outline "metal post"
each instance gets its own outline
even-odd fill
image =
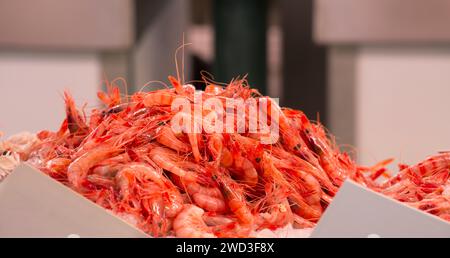
[[[233,78],[247,74],[250,85],[259,90],[264,94],[266,91],[266,54],[267,0],[215,0],[214,5],[215,45],[215,49],[216,57],[214,74],[217,81],[228,82]]]
[[[303,0],[299,1],[285,0],[281,0],[281,10],[283,37],[283,105],[303,110],[311,119],[316,119],[319,112],[321,122],[326,124],[327,120],[326,107],[327,60],[327,52],[325,47],[319,46],[314,42],[313,35],[313,0]]]

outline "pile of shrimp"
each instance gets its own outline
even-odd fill
[[[11,136],[7,139],[0,142],[0,182],[2,181],[20,164],[21,160],[26,160],[33,149],[39,142],[39,141],[35,135],[29,132],[23,132]],[[1,132],[0,131],[0,139],[4,133]]]
[[[432,159],[433,170],[422,164],[406,168],[383,184],[376,182],[376,178],[384,172],[387,162],[368,168],[358,166],[349,154],[340,151],[334,140],[320,123],[311,121],[301,111],[279,107],[275,102],[271,102],[279,113],[279,139],[271,144],[261,144],[261,135],[253,133],[208,133],[204,131],[189,133],[175,133],[170,125],[175,112],[171,110],[171,105],[176,98],[187,98],[193,105],[194,86],[182,83],[173,77],[168,77],[173,87],[149,92],[138,92],[132,95],[122,96],[117,88],[112,87],[106,92],[101,92],[97,95],[105,107],[93,109],[88,117],[83,110],[77,108],[70,94],[64,93],[66,116],[58,131],[42,131],[37,133],[40,143],[27,158],[29,163],[101,206],[108,209],[145,232],[156,237],[251,237],[254,232],[265,229],[273,230],[289,225],[299,228],[313,228],[345,179],[349,178],[365,186],[422,209],[448,219],[448,197],[438,193],[446,183],[448,190],[449,153],[441,154]],[[200,93],[203,99],[214,97],[224,100],[231,98],[267,98],[249,87],[245,78],[238,78],[223,86],[205,79],[206,89]],[[184,113],[186,119],[194,119],[190,113]]]
[[[405,203],[413,207],[437,216],[450,222],[450,152],[442,152],[432,156],[417,164],[412,166],[401,164],[399,166],[400,171],[393,177],[381,184],[375,189],[383,194]]]

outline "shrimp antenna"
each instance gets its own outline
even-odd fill
[[[142,86],[138,92],[142,92],[145,88],[150,86],[153,83],[158,83],[164,87],[168,89],[170,88],[165,82],[157,80],[153,80],[155,81],[149,81]]]
[[[111,86],[111,84],[105,71],[103,74],[103,78],[100,85],[101,87],[104,83],[105,84],[105,88],[103,88],[100,90],[108,92]]]
[[[227,86],[228,84],[226,83],[215,81],[215,79],[213,75],[207,71],[203,70],[199,72],[201,73],[200,74],[202,79],[206,84],[211,83],[209,84],[214,84],[223,86]]]
[[[117,81],[121,81],[123,84],[124,89],[125,93],[125,100],[127,103],[128,97],[128,85],[126,79],[123,77],[119,77],[115,78],[112,82],[111,80],[111,86],[114,86],[115,85]]]
[[[177,80],[180,81],[180,76],[178,62],[178,53],[181,48],[182,51],[182,68],[183,78],[182,84],[184,84],[184,50],[185,46],[191,45],[193,43],[185,43],[184,38],[184,32],[183,35],[183,41],[182,45],[177,48],[175,52],[175,61],[177,77]]]
[[[185,83],[185,71],[184,73],[185,65],[185,46],[184,48],[185,42],[185,34],[183,31],[183,39],[182,43],[183,41],[182,56],[182,85],[186,84]]]

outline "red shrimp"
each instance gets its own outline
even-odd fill
[[[413,203],[408,203],[412,206],[416,208],[435,215],[442,215],[446,214],[446,215],[450,214],[450,199],[446,197],[442,196],[439,197],[431,199],[426,199]]]
[[[272,159],[274,163],[277,167],[284,168],[290,168],[295,167],[296,169],[304,171],[312,175],[320,182],[321,186],[331,193],[333,195],[338,189],[330,180],[327,174],[322,170],[320,166],[316,167],[304,160],[280,148],[272,148],[272,155],[278,159]]]
[[[64,98],[66,106],[66,117],[68,125],[68,128],[71,134],[77,133],[78,134],[86,134],[88,131],[88,127],[84,119],[76,108],[75,103],[72,97],[68,91],[64,91]]]
[[[183,160],[174,152],[168,149],[161,147],[155,147],[150,151],[149,155],[156,165],[169,172],[174,174],[179,177],[181,181],[185,184],[192,182],[208,185],[212,183],[212,180],[208,174],[199,173],[187,170],[183,168]]]
[[[280,171],[275,166],[272,158],[269,154],[265,153],[263,159],[264,177],[269,178],[270,182],[274,182],[275,185],[269,187],[276,187],[271,189],[276,189],[280,187],[284,189],[289,200],[292,204],[291,208],[293,212],[307,219],[317,219],[321,216],[321,211],[307,203],[300,193],[297,192],[293,187],[286,179]]]
[[[228,224],[236,222],[236,218],[233,217],[229,215],[221,215],[214,212],[206,212],[202,217],[205,223],[209,226],[213,226],[228,225]]]
[[[204,213],[202,209],[194,205],[185,205],[183,209],[177,216],[174,220],[173,225],[174,230],[177,237],[188,238],[213,238],[215,237],[211,229],[207,226],[202,217]]]
[[[197,182],[199,179],[198,175],[195,173],[187,171],[181,168],[176,162],[181,161],[180,157],[174,152],[168,149],[160,147],[155,147],[150,151],[149,155],[152,160],[161,168],[170,172],[180,177],[183,181],[188,182]]]
[[[194,158],[198,164],[202,159],[203,159],[201,155],[199,146],[199,142],[201,138],[201,133],[200,135],[202,122],[194,116],[185,112],[179,112],[181,113],[177,113],[177,116],[182,119],[181,120],[182,126],[184,130],[182,131],[187,134]],[[190,125],[190,127],[186,126]]]
[[[113,179],[108,177],[105,177],[100,175],[94,174],[92,174],[87,176],[87,180],[91,183],[106,188],[114,187],[115,185],[115,183]]]
[[[178,139],[170,127],[170,126],[166,125],[161,128],[158,134],[157,141],[161,144],[174,150],[180,152],[185,153],[190,151],[190,146]]]
[[[181,195],[177,188],[173,185],[171,181],[162,174],[162,172],[154,167],[147,164],[131,163],[119,172],[122,173],[128,173],[137,178],[138,181],[151,181],[157,185],[160,188],[159,193],[162,197],[165,204],[164,208],[165,214],[169,217],[173,217],[181,210],[183,202]],[[151,196],[154,192],[149,192]],[[142,195],[145,196],[145,191]]]
[[[50,160],[46,163],[46,167],[52,171],[53,172],[58,174],[62,174],[66,172],[69,165],[70,165],[71,161],[70,159],[66,158],[58,157],[60,158],[55,158]]]
[[[211,153],[213,158],[216,162],[218,167],[221,162],[223,153],[223,147],[224,149],[223,142],[223,138],[221,134],[211,134],[213,135],[209,136],[208,143],[208,149]]]
[[[397,175],[389,180],[382,185],[384,186],[388,186],[393,184],[408,175],[412,174],[417,175],[421,177],[427,176],[446,168],[450,168],[450,152],[443,152],[436,155],[429,157],[424,161],[412,166],[409,166],[400,171]]]
[[[314,228],[316,224],[315,223],[308,220],[298,215],[294,214],[293,217],[294,217],[293,221],[294,219],[293,227],[297,229]]]
[[[69,166],[67,172],[68,179],[72,186],[76,189],[82,189],[83,182],[84,182],[88,174],[89,170],[99,162],[105,159],[109,158],[118,153],[118,149],[112,149],[108,147],[100,147],[87,152],[73,161]]]
[[[219,198],[200,193],[195,193],[191,195],[195,203],[196,204],[200,207],[208,211],[214,212],[221,213],[225,212],[227,209],[225,202],[222,198]]]
[[[238,170],[237,176],[241,181],[242,183],[246,184],[251,187],[255,187],[257,185],[258,181],[258,173],[252,163],[248,159],[243,157],[239,155],[240,156],[235,156],[234,161],[234,170]]]
[[[247,203],[244,190],[240,184],[236,183],[222,168],[222,171],[217,170],[213,172],[213,177],[219,184],[228,206],[230,208],[231,212],[235,214],[241,224],[246,224],[251,225],[254,221],[254,217]]]
[[[207,211],[216,212],[221,213],[227,210],[225,201],[220,189],[214,186],[204,186],[198,183],[194,182],[180,182],[180,188],[184,188],[187,193],[191,196],[195,204],[201,208]],[[207,173],[206,168],[194,163],[186,161],[184,161],[177,164],[186,171],[190,171],[206,175]]]
[[[113,87],[109,85],[107,85],[108,91],[108,93],[103,92],[99,92],[97,93],[97,97],[106,105],[109,107],[113,107],[120,104],[121,102],[120,91],[118,87]]]
[[[270,197],[268,201],[270,203],[267,212],[263,212],[259,214],[261,221],[259,223],[259,227],[262,228],[276,229],[277,228],[282,227],[293,222],[293,214],[289,203],[286,197],[279,198],[282,196],[273,197],[275,196],[270,196],[273,193],[268,193]]]
[[[177,96],[172,90],[162,89],[163,90],[159,90],[147,93],[144,98],[143,102],[146,107],[161,106],[170,106]]]
[[[224,91],[223,87],[217,85],[211,84],[210,84],[205,87],[205,93],[210,94],[215,96],[218,95]]]

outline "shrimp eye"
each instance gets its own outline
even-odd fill
[[[301,149],[301,144],[300,143],[294,146],[294,150],[298,151],[299,150]]]
[[[262,158],[258,157],[254,160],[258,163],[262,160],[260,159]]]
[[[5,150],[2,154],[4,156],[6,156],[8,153],[9,152]]]
[[[162,126],[165,125],[165,122],[162,121],[158,123],[158,126]]]
[[[224,189],[222,192],[225,198],[227,198],[231,196],[232,196],[232,194],[228,189]]]

